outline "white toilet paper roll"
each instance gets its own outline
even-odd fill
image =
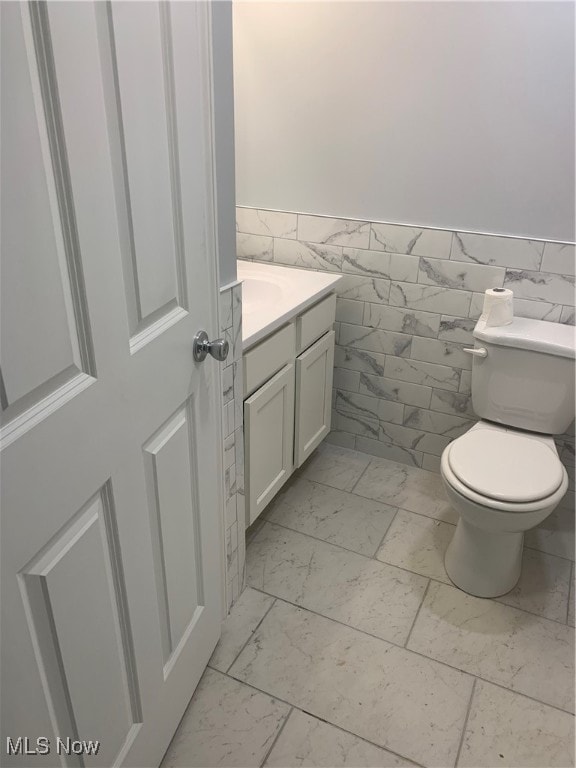
[[[513,319],[513,293],[511,290],[502,288],[494,288],[485,290],[482,318],[488,327],[504,326],[512,323]]]

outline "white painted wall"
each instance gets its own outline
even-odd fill
[[[237,204],[241,205],[552,239],[574,240],[574,4],[570,2],[519,2],[235,2],[234,10],[235,99]]]
[[[214,89],[214,130],[216,185],[219,273],[220,287],[236,280],[235,206],[234,115],[232,17],[232,0],[219,0],[211,4],[212,58]]]

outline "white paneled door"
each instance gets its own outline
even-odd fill
[[[1,569],[1,765],[157,766],[219,637],[223,592],[221,530],[219,375],[215,359],[196,364],[192,354],[192,337],[202,328],[217,336],[217,284],[214,224],[209,15],[206,4],[139,2],[1,3],[2,256],[1,353],[2,446]],[[100,744],[79,755],[88,741]]]

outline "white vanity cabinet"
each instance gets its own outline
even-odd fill
[[[290,476],[295,468],[299,467],[330,431],[332,384],[335,334],[332,328],[335,317],[335,294],[330,294],[244,354],[244,421],[246,524],[251,525]]]

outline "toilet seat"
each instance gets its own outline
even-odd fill
[[[563,480],[562,465],[556,453],[540,440],[514,432],[495,429],[474,429],[452,443],[447,457],[451,470],[458,479],[472,491],[482,496],[507,502],[519,503],[534,502],[549,498],[560,486]]]
[[[456,491],[470,501],[493,510],[520,513],[537,511],[549,505],[558,503],[567,491],[568,485],[568,476],[556,453],[537,437],[525,435],[492,425],[482,428],[478,425],[448,445],[443,452],[441,459],[441,473],[445,481]],[[483,446],[489,445],[501,459],[503,455],[496,444],[511,446],[522,446],[517,456],[545,457],[546,465],[550,471],[545,472],[543,483],[530,482],[530,490],[523,494],[518,484],[506,486],[506,478],[501,479],[500,485],[488,488],[489,493],[480,492],[487,487],[488,473],[480,471],[474,474],[474,470],[465,475],[469,485],[460,478],[453,469],[453,462],[462,475],[467,471],[467,462],[471,461],[469,454],[473,446],[478,447],[475,437],[472,443],[470,439],[475,433],[484,433]],[[542,494],[542,490],[555,486],[555,467],[560,473],[560,484],[548,495],[530,500],[515,500],[519,497],[529,495]],[[537,453],[533,452],[531,447],[522,443],[499,440],[507,434],[515,440],[524,440],[538,445],[548,451],[549,456],[536,449]],[[481,467],[487,454],[481,454],[483,461],[479,461],[477,451],[473,460],[474,466]],[[502,497],[506,488],[511,491],[512,498],[499,498],[492,495],[499,492]],[[456,461],[452,460],[452,453],[456,447]],[[477,485],[478,490],[470,486],[473,482]],[[493,434],[491,438],[485,437],[489,433]],[[539,475],[541,470],[531,473]],[[465,448],[460,452],[459,445]],[[500,472],[499,477],[507,473]],[[509,464],[509,458],[504,457]]]

